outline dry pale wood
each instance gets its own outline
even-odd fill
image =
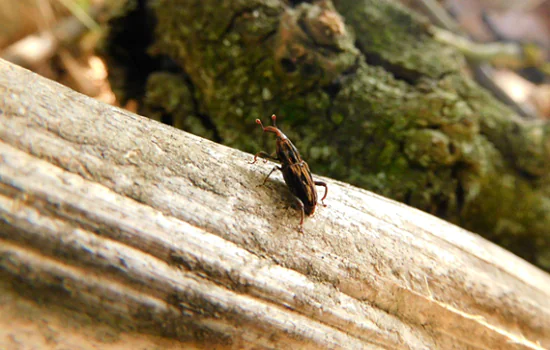
[[[293,201],[279,174],[264,187],[257,187],[273,164],[248,164],[252,155],[228,148],[88,98],[6,62],[0,60],[0,272],[5,283],[1,290],[15,297],[2,299],[4,308],[15,310],[13,304],[38,303],[49,318],[29,322],[83,338],[85,327],[63,328],[53,320],[85,314],[90,324],[111,327],[121,348],[146,335],[204,347],[261,348],[533,348],[550,347],[550,276],[482,238],[429,215],[368,192],[329,179],[328,207],[320,207],[313,218],[306,219],[304,235],[297,232],[298,212],[288,206]],[[0,312],[2,343],[21,338],[20,329]],[[55,345],[65,344],[62,337],[53,337]]]

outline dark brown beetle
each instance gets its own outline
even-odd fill
[[[285,182],[291,191],[296,196],[301,212],[301,218],[299,231],[303,232],[304,213],[310,216],[314,213],[317,202],[317,193],[315,187],[316,185],[325,187],[325,192],[321,201],[323,202],[326,197],[328,192],[328,188],[326,183],[319,181],[313,181],[308,164],[302,159],[297,149],[288,138],[276,125],[276,116],[272,115],[273,126],[264,127],[260,120],[256,118],[256,123],[260,125],[264,132],[271,132],[275,134],[277,138],[276,143],[276,156],[274,156],[262,151],[258,152],[254,157],[252,164],[256,163],[258,155],[259,157],[275,160],[280,162],[281,166],[274,167],[264,180],[262,186],[276,169],[282,172]]]

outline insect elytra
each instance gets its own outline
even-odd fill
[[[264,127],[260,119],[256,119],[256,123],[259,124],[264,132],[274,133],[276,137],[276,150],[275,155],[271,155],[263,151],[256,153],[251,164],[255,163],[259,156],[266,159],[271,159],[280,162],[281,166],[275,166],[263,181],[262,186],[275,170],[280,170],[287,185],[296,198],[301,213],[301,217],[299,231],[303,233],[303,224],[305,215],[311,216],[315,211],[317,203],[317,194],[315,186],[321,186],[325,187],[325,193],[321,200],[323,202],[327,195],[328,191],[327,183],[313,180],[308,164],[302,159],[299,152],[290,140],[276,125],[276,115],[272,115],[272,126]]]

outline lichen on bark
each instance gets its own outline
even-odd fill
[[[255,118],[266,118],[274,112],[280,117],[280,126],[299,148],[314,172],[352,183],[434,214],[487,237],[550,271],[550,208],[548,172],[550,161],[549,123],[523,121],[472,81],[465,73],[464,58],[455,50],[437,42],[431,37],[426,20],[391,0],[282,1],[278,0],[159,0],[136,2],[147,16],[154,19],[154,36],[145,54],[153,65],[144,70],[144,93],[138,97],[146,114],[168,116],[173,125],[247,151],[271,150],[272,145],[256,131]],[[115,67],[118,54],[107,51]]]

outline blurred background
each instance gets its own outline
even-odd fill
[[[116,104],[116,99],[109,86],[107,68],[103,60],[95,53],[105,30],[100,24],[105,22],[101,15],[107,8],[109,0],[2,0],[0,6],[0,57],[31,70],[43,76],[56,81],[84,94],[110,104]]]
[[[402,0],[402,3],[427,16],[442,40],[458,47],[470,60],[472,69],[470,73],[483,86],[526,118],[550,118],[550,89],[548,55],[550,44],[550,0]],[[108,30],[107,19],[113,16],[113,9],[125,0],[2,0],[0,6],[0,57],[29,69],[87,95],[107,103],[117,105],[117,99],[110,88],[108,80],[108,68],[96,51],[101,45],[101,39]],[[129,100],[122,107],[137,112],[136,102]]]

